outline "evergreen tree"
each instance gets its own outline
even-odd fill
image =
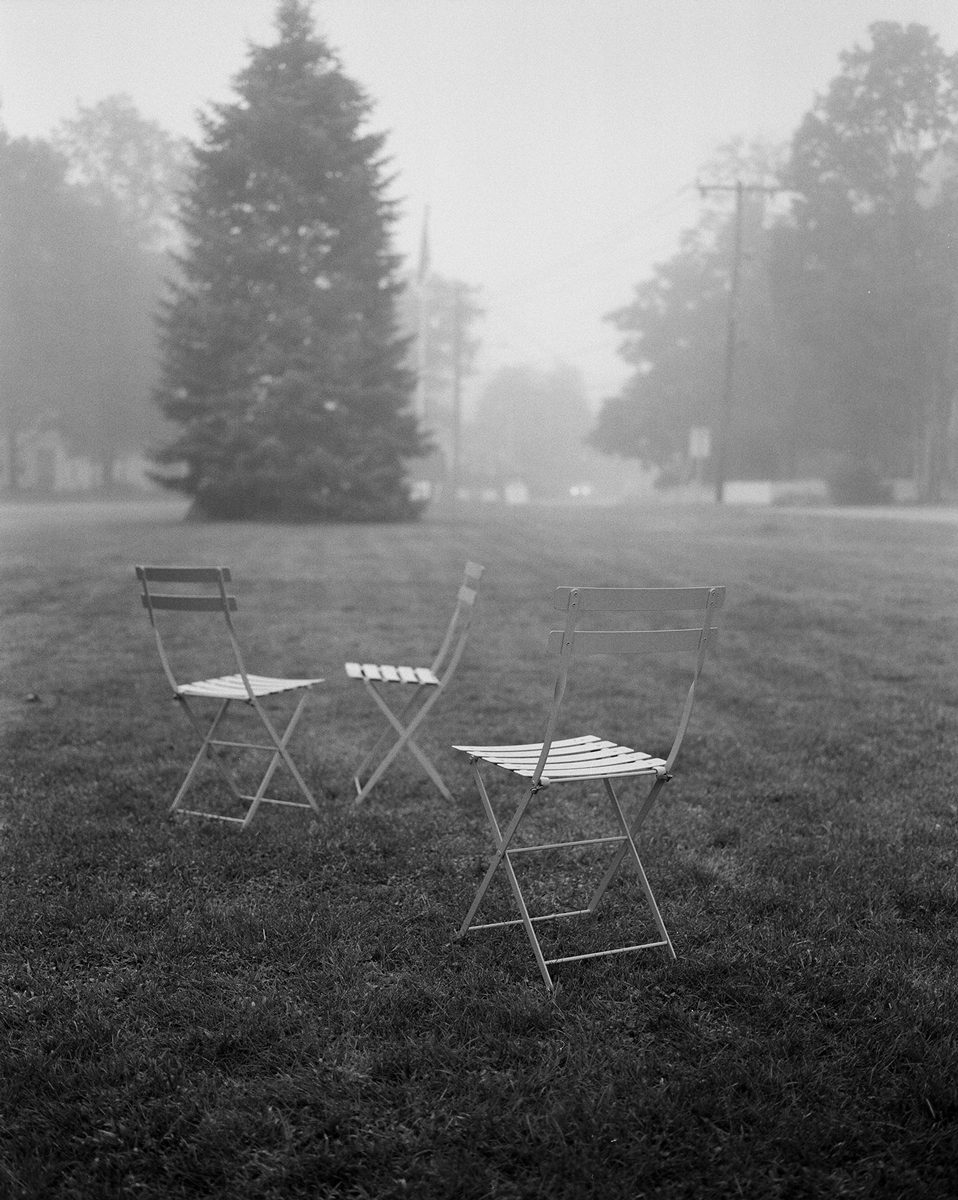
[[[383,136],[362,131],[371,105],[314,29],[306,0],[282,0],[277,13],[278,42],[251,49],[248,64],[235,80],[236,102],[218,106],[206,117],[182,217],[187,242],[161,323],[164,355],[157,400],[164,414],[182,427],[178,437],[158,454],[164,483],[193,497],[196,512],[209,517],[281,519],[403,519],[417,514],[406,485],[404,460],[423,452],[423,439],[408,408],[414,380],[402,364],[408,347],[396,331],[397,259],[388,248],[395,207],[385,196]]]

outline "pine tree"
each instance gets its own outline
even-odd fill
[[[197,514],[214,518],[387,520],[416,516],[405,481],[405,460],[424,452],[423,440],[409,407],[414,379],[403,365],[407,342],[397,333],[398,258],[389,251],[394,204],[385,197],[384,136],[363,131],[371,105],[317,33],[306,0],[282,0],[277,13],[278,42],[251,49],[248,63],[235,79],[236,102],[216,106],[206,118],[181,216],[187,246],[161,319],[162,377],[155,397],[165,416],[182,426],[178,437],[157,455],[163,483],[192,497]]]

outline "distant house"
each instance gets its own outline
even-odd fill
[[[11,456],[8,438],[0,434],[0,492],[8,493],[16,491],[37,495],[72,494],[96,491],[104,486],[102,465],[85,456],[71,453],[62,435],[55,428],[27,431],[17,437],[15,453]],[[129,454],[114,461],[111,484],[151,490],[154,486],[148,478],[149,463],[141,455]],[[16,469],[16,481],[11,479],[11,470]]]

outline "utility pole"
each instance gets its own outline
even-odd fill
[[[457,285],[455,289],[453,327],[452,428],[450,474],[452,503],[456,503],[460,483],[461,461],[461,425],[463,358],[463,328],[464,320],[462,287]]]
[[[427,399],[426,376],[428,361],[427,341],[430,315],[427,294],[430,260],[428,231],[429,209],[428,204],[424,209],[419,261],[416,276],[416,354],[417,376],[415,399],[415,412],[420,421],[425,423],[427,415]]]
[[[775,194],[783,189],[777,187],[744,183],[739,179],[733,184],[699,185],[698,189],[703,198],[709,191],[734,192],[735,196],[732,261],[731,265],[722,399],[717,431],[715,457],[715,502],[722,504],[726,479],[728,452],[734,396],[734,377],[737,336],[738,298],[742,247],[743,199],[745,193]]]

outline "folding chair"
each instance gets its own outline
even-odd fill
[[[662,946],[674,960],[675,952],[650,887],[635,840],[671,773],[692,713],[696,684],[714,634],[716,614],[725,601],[724,586],[656,589],[564,587],[555,591],[554,607],[565,613],[564,629],[551,631],[548,650],[559,658],[554,691],[542,742],[495,746],[456,745],[472,762],[480,796],[496,848],[473,901],[456,936],[460,940],[468,931],[523,924],[547,990],[554,987],[550,965]],[[595,655],[635,655],[686,651],[690,659],[691,679],[669,754],[664,759],[592,734],[556,740],[555,734],[574,659]],[[621,867],[631,862],[658,934],[657,940],[561,957],[545,958],[536,930],[537,923],[595,914]],[[517,857],[578,846],[598,846],[614,851],[586,907],[531,916],[513,863]],[[522,845],[516,837],[533,801],[542,789],[570,782],[601,785],[610,807],[614,831],[613,835]],[[524,792],[510,819],[500,827],[480,767],[490,763],[523,781]],[[506,875],[519,918],[474,924],[480,906],[500,868]],[[630,823],[613,786],[614,781],[635,777],[650,781],[650,788]],[[696,613],[692,627],[672,629],[652,628],[677,610]],[[642,629],[609,628],[610,623],[644,625]],[[603,628],[578,628],[585,615],[590,623]]]
[[[320,815],[318,804],[288,752],[288,744],[300,718],[310,689],[323,679],[278,678],[250,674],[246,669],[231,615],[237,608],[237,599],[226,591],[232,577],[229,568],[213,566],[193,567],[138,566],[134,569],[142,587],[142,604],[148,611],[162,666],[176,701],[182,706],[201,743],[169,812],[234,822],[246,829],[262,803],[309,809]],[[221,616],[238,672],[182,684],[176,679],[156,615],[163,610]],[[182,807],[205,758],[209,758],[235,800],[246,807],[243,817]],[[268,764],[255,793],[244,793],[225,764],[223,750],[255,750],[269,754]],[[255,742],[227,740],[217,735],[232,703],[238,702],[255,712],[266,732],[267,741]],[[267,698],[296,692],[300,697],[284,730],[280,734],[262,703]],[[280,800],[265,794],[280,763],[287,768],[305,800]],[[206,729],[191,701],[214,701],[217,707],[211,723]],[[176,585],[177,590],[171,592],[164,586],[158,590],[155,585]]]
[[[416,667],[347,662],[345,668],[348,677],[361,682],[386,718],[387,726],[357,768],[354,777],[357,804],[365,800],[404,747],[414,756],[446,800],[452,801],[451,793],[433,764],[413,737],[454,674],[466,645],[484,566],[467,561],[453,614],[441,645],[429,667]],[[411,694],[399,699],[398,707],[388,702],[411,690]]]

